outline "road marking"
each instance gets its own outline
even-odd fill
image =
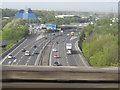
[[[26,65],[28,65],[29,62],[31,58],[31,57],[33,57],[31,56],[30,56],[27,61]],[[32,55],[34,54],[34,52],[38,49],[36,48],[32,53]],[[38,47],[40,47],[45,41],[41,43]]]
[[[46,43],[44,46],[40,51],[38,56],[37,57],[36,61],[34,65],[37,65],[39,59],[41,55],[41,53],[49,42],[50,42],[50,40],[47,42]]]
[[[29,44],[22,48],[25,48],[24,49],[33,43],[29,43]],[[22,49],[15,55],[16,57],[17,55],[17,54],[21,52]],[[36,43],[37,43],[37,42],[36,41]],[[32,48],[32,47],[31,46],[31,48]]]
[[[25,39],[22,43],[11,52],[4,58],[1,60],[0,64],[2,64],[10,54],[11,54],[17,49],[24,43],[26,43],[24,42],[28,39]]]
[[[24,55],[18,60],[18,62],[16,64],[17,66],[19,62],[20,62]]]
[[[69,39],[72,40],[77,38],[77,36],[73,36]]]
[[[17,59],[16,59],[12,62],[16,62]]]
[[[50,54],[49,66],[52,66],[52,54],[53,54],[52,50],[54,47],[56,43],[56,40],[52,46]]]
[[[76,50],[79,50],[81,53],[81,51],[78,46],[78,41],[76,41],[75,46]],[[80,54],[78,54],[82,61],[85,66],[87,66],[87,65]]]
[[[69,64],[68,59],[66,53],[65,46],[65,42],[64,45],[64,51],[67,64],[68,67]]]
[[[36,41],[44,37],[43,33],[41,33],[36,39]]]
[[[18,66],[18,64],[22,59],[24,57],[24,53],[21,58],[19,60],[17,64]],[[41,42],[41,41],[37,42],[34,43],[36,44]],[[34,46],[33,44],[32,47],[28,49],[28,51]],[[28,46],[32,44],[31,42]],[[43,40],[42,43],[41,44],[44,42]]]
[[[11,64],[13,62],[9,61],[8,64]]]
[[[69,38],[68,36],[65,40],[64,45],[64,51],[67,64],[68,67],[69,65],[68,58],[66,52],[66,47],[65,49],[66,45],[66,40],[67,42]]]

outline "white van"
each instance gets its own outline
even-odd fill
[[[30,56],[30,52],[29,51],[25,51],[25,56]]]

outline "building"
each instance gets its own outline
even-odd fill
[[[58,15],[54,17],[57,18],[63,18],[70,17],[74,17],[76,15]]]
[[[35,14],[33,13],[31,9],[25,10],[21,9],[18,13],[15,14],[15,18],[26,19],[36,19],[37,18]]]

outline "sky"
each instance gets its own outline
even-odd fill
[[[120,0],[26,0],[28,2],[118,2]],[[1,0],[0,1],[5,2],[17,2],[15,1],[20,2],[25,2],[25,0]]]
[[[6,8],[17,9],[21,9],[30,8],[40,10],[55,10],[70,11],[83,11],[87,12],[85,11],[90,12],[88,11],[93,12],[118,12],[118,1],[120,0],[26,0],[28,1],[22,0],[1,0],[2,2],[1,8]]]

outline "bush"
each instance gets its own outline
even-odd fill
[[[94,27],[91,25],[89,25],[85,28],[84,29],[82,33],[80,34],[86,34],[84,35],[86,36],[81,39],[82,35],[80,35],[80,40],[84,39],[83,41],[82,42],[82,49],[85,56],[86,57],[87,57],[91,65],[100,67],[101,66],[118,66],[118,63],[119,63],[118,60],[118,32],[117,25],[119,24],[115,23],[114,22],[112,26],[109,26],[109,19],[103,19],[98,22],[98,25],[102,26],[100,27],[98,26]],[[87,38],[85,39],[83,38]],[[79,42],[80,44],[80,41]]]

